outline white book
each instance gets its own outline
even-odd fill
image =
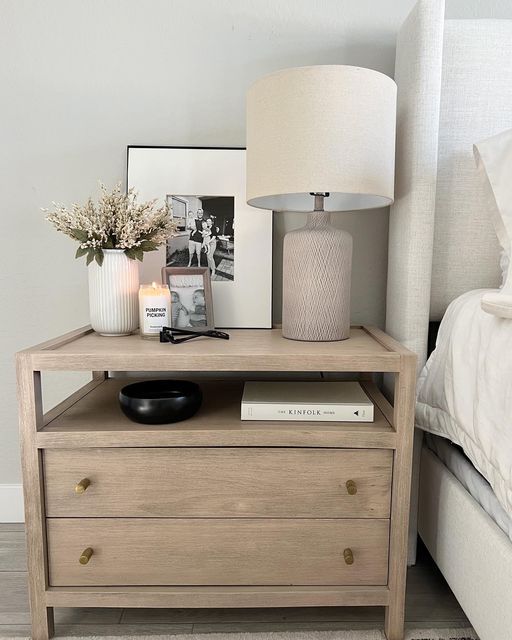
[[[245,383],[241,407],[241,420],[290,421],[329,421],[372,422],[374,418],[374,405],[358,382],[339,382],[335,381],[313,382],[263,382],[256,381]]]

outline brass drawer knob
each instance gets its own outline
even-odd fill
[[[349,495],[355,495],[357,492],[357,486],[354,480],[347,480],[346,485],[347,491]]]
[[[90,480],[87,478],[83,478],[75,487],[75,492],[78,494],[83,494],[91,484]]]
[[[346,548],[343,552],[344,559],[346,564],[351,566],[354,562],[354,556],[352,551],[350,548]]]
[[[79,563],[83,565],[89,564],[88,563],[91,558],[93,554],[93,549],[91,548],[86,548],[82,553],[79,559]]]

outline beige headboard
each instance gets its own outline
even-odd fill
[[[449,302],[470,289],[498,287],[500,281],[498,245],[484,201],[482,188],[477,178],[472,149],[473,143],[512,127],[512,20],[444,20],[444,0],[420,0],[398,34],[395,77],[398,87],[397,157],[395,201],[390,216],[389,258],[386,329],[419,355],[419,367],[425,363],[429,320],[441,320]]]

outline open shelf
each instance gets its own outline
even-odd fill
[[[118,394],[121,387],[135,380],[114,378],[105,380],[49,421],[36,435],[36,444],[40,448],[175,446],[271,446],[379,448],[396,448],[396,434],[392,424],[392,409],[375,385],[370,382],[361,382],[375,404],[375,418],[373,423],[348,422],[276,421],[240,421],[240,405],[244,381],[200,381],[204,397],[202,406],[196,415],[190,419],[179,423],[164,425],[145,425],[134,423],[124,416],[118,403]]]

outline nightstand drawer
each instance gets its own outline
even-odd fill
[[[50,581],[51,586],[126,585],[385,585],[387,580],[389,521],[381,519],[367,520],[257,519],[71,519],[47,519]]]
[[[146,448],[110,449],[45,450],[44,457],[46,516],[121,517],[263,517],[297,518],[302,517],[329,518],[389,518],[392,465],[392,451],[376,449],[253,448]]]

